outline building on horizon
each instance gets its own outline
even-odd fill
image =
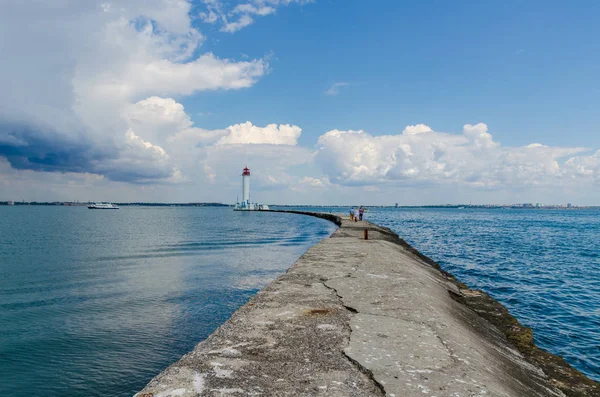
[[[14,201],[8,201],[7,204],[9,206],[14,206]]]
[[[250,170],[247,166],[243,169],[242,178],[242,202],[237,201],[234,207],[234,211],[248,211],[263,210],[267,210],[270,208],[266,205],[260,205],[251,201],[250,194]]]

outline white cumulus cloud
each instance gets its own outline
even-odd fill
[[[452,184],[483,188],[513,188],[517,186],[529,186],[548,185],[573,179],[575,175],[598,175],[598,155],[571,157],[576,154],[584,152],[584,148],[549,147],[535,143],[524,147],[505,147],[494,141],[485,123],[466,124],[461,135],[433,131],[429,126],[422,124],[406,127],[402,134],[373,136],[363,131],[346,131],[332,130],[319,137],[315,160],[334,184],[351,185],[401,184],[405,185],[424,184]]]
[[[227,127],[229,134],[221,138],[217,143],[218,145],[235,144],[262,144],[285,145],[296,145],[302,130],[298,126],[286,124],[270,124],[264,127],[255,126],[249,121],[244,123],[234,125]]]
[[[408,135],[415,135],[429,132],[433,132],[433,130],[428,126],[424,124],[419,124],[415,125],[409,125],[404,128],[403,133],[403,134]]]

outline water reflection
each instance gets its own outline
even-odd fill
[[[0,346],[0,373],[4,374],[0,387],[0,395],[88,396],[93,395],[130,396],[161,370],[190,350],[230,316],[232,312],[263,286],[283,272],[310,246],[335,229],[333,225],[323,220],[286,214],[246,214],[233,212],[228,208],[139,208],[125,207],[118,211],[90,211],[84,208],[40,207],[0,207]]]

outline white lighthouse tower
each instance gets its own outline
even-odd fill
[[[243,170],[242,179],[243,177],[243,205],[247,207],[250,207],[250,171],[248,167],[246,166]]]
[[[261,205],[254,203],[250,201],[250,170],[248,167],[244,167],[242,175],[242,201],[240,202],[238,201],[234,207],[234,211],[246,211],[263,210],[267,210],[270,208],[266,205]]]

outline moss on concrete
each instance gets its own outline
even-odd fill
[[[600,383],[591,379],[567,363],[562,357],[550,353],[535,345],[533,330],[520,324],[518,320],[500,303],[483,291],[470,289],[463,283],[456,280],[454,276],[442,269],[436,262],[420,253],[403,240],[399,239],[402,246],[428,264],[441,271],[448,279],[455,280],[456,285],[460,288],[460,295],[453,292],[449,293],[454,299],[467,306],[481,317],[496,326],[506,337],[524,356],[528,361],[542,369],[550,379],[550,382],[560,389],[567,397],[600,397]]]

